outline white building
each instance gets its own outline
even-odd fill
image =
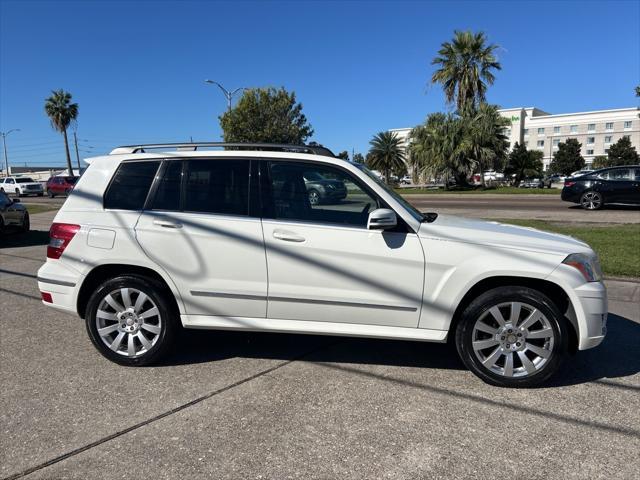
[[[607,154],[609,147],[623,136],[629,136],[632,144],[640,153],[640,109],[636,107],[563,114],[551,114],[534,107],[519,107],[499,110],[502,115],[511,121],[511,126],[506,128],[510,149],[517,142],[524,145],[529,149],[540,149],[543,153],[544,170],[547,169],[560,142],[564,142],[569,138],[575,138],[582,144],[581,153],[588,167],[596,156]],[[390,129],[404,141],[405,147],[408,146],[411,128]]]

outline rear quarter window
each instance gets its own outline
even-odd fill
[[[118,168],[104,196],[104,209],[110,209],[137,210],[142,210],[150,188],[161,161],[145,161],[143,162],[134,162],[122,163]]]

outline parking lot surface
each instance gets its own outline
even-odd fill
[[[610,302],[609,333],[601,347],[572,356],[550,386],[529,390],[507,390],[486,385],[462,367],[453,348],[442,344],[271,334],[197,331],[184,332],[173,354],[160,366],[127,369],[105,360],[94,349],[79,318],[50,310],[40,304],[35,275],[45,256],[46,232],[52,213],[32,215],[35,232],[7,237],[0,246],[0,378],[2,386],[0,417],[0,477],[37,479],[188,478],[407,478],[638,478],[640,441],[640,284],[609,281]]]

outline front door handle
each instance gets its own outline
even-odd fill
[[[280,230],[275,230],[273,233],[273,237],[279,240],[299,243],[305,241],[305,238],[294,233],[286,231]]]
[[[154,220],[152,224],[167,228],[182,228],[182,224],[178,222],[176,222],[165,220]]]

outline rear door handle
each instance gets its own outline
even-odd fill
[[[167,228],[182,228],[182,224],[178,222],[174,222],[166,220],[154,220],[152,224]]]
[[[279,240],[285,241],[292,242],[300,243],[305,241],[305,238],[294,233],[286,231],[280,230],[275,230],[273,233],[273,237]]]

